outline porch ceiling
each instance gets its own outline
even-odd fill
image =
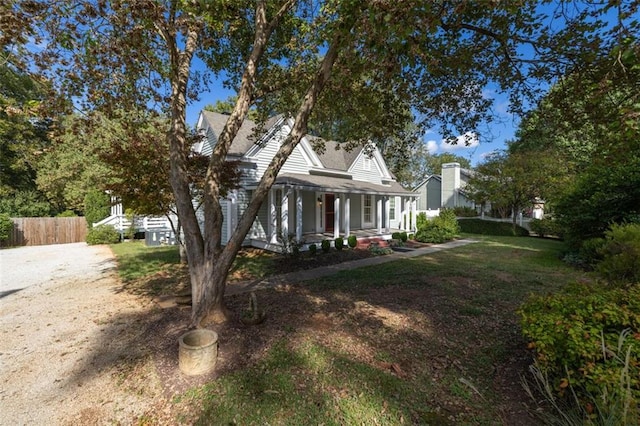
[[[286,173],[277,177],[274,187],[289,186],[304,190],[324,192],[360,194],[374,194],[387,195],[410,196],[417,196],[417,193],[406,190],[396,182],[391,182],[390,185],[381,185],[368,182],[349,179],[326,176],[295,174]]]

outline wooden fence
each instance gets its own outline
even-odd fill
[[[3,243],[2,246],[29,246],[59,244],[82,242],[86,241],[87,231],[87,225],[85,217],[40,218],[11,218],[14,224],[13,229],[13,233],[9,240]]]

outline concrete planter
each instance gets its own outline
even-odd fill
[[[206,329],[196,329],[183,334],[179,339],[179,367],[182,373],[189,375],[199,375],[204,374],[213,370],[216,364],[218,347],[218,336],[216,332]]]

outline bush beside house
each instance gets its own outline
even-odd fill
[[[109,225],[100,225],[89,229],[86,240],[88,245],[111,244],[118,243],[120,240],[120,235],[113,226]]]
[[[423,221],[419,220],[420,225],[415,235],[415,240],[427,243],[442,243],[453,239],[459,234],[460,230],[454,211],[449,209],[442,209],[438,216],[430,220]]]

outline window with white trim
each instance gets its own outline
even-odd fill
[[[372,207],[373,205],[372,196],[368,194],[367,194],[363,196],[363,222],[366,223],[371,223],[373,222],[372,217]]]
[[[389,202],[389,219],[392,220],[396,220],[396,213],[395,215],[396,209],[396,197],[390,197]]]

